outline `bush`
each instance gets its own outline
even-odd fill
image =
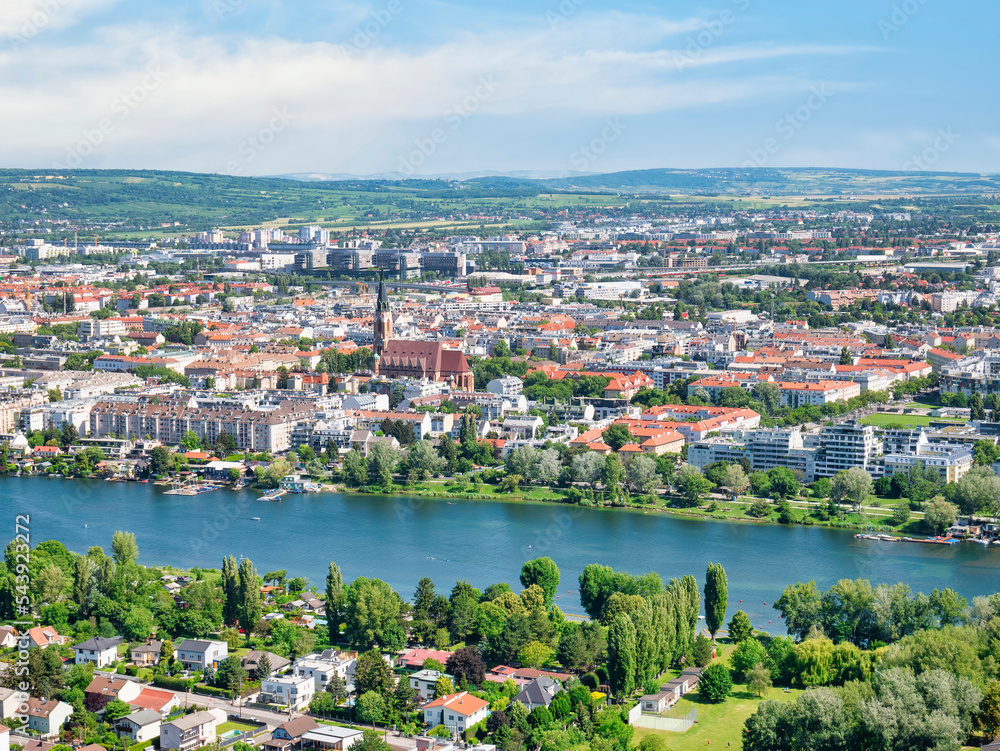
[[[721,663],[714,663],[705,669],[701,676],[698,688],[699,692],[708,701],[712,703],[722,703],[732,692],[733,684],[732,675],[730,669]]]
[[[599,685],[599,680],[597,675],[591,672],[580,676],[580,680],[583,685],[592,690],[596,690]]]
[[[153,678],[152,683],[154,686],[183,691],[187,690],[189,684],[189,680],[184,678],[172,677],[160,675]]]
[[[763,500],[757,500],[747,509],[747,514],[756,518],[763,518],[769,515],[771,509],[769,504]]]

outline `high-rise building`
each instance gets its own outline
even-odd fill
[[[390,305],[384,283],[384,272],[380,269],[378,292],[374,318],[374,355],[380,358],[385,350],[385,345],[392,337],[392,318]]]

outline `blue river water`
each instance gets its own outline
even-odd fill
[[[0,540],[13,538],[17,514],[29,514],[32,545],[54,538],[80,554],[96,544],[109,552],[112,532],[123,529],[135,533],[143,565],[220,567],[224,555],[250,557],[260,573],[283,568],[292,576],[305,576],[322,590],[329,561],[336,561],[348,581],[360,575],[382,578],[407,598],[421,577],[428,576],[444,594],[461,578],[480,588],[504,580],[517,589],[520,566],[527,560],[547,554],[557,562],[562,576],[557,603],[566,613],[581,614],[576,580],[586,564],[599,563],[636,574],[654,571],[666,579],[691,573],[702,583],[708,562],[721,562],[728,574],[730,614],[740,607],[749,613],[755,626],[774,632],[783,630],[772,604],[787,584],[814,579],[823,588],[842,578],[868,578],[874,583],[905,583],[922,592],[949,587],[968,598],[1000,591],[1000,549],[969,543],[947,546],[856,540],[849,531],[812,527],[688,520],[654,512],[550,505],[324,493],[286,496],[279,502],[258,501],[259,492],[222,490],[194,496],[166,495],[155,485],[37,477],[0,479],[0,531],[5,523],[9,531]]]

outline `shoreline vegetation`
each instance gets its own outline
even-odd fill
[[[601,499],[590,500],[585,495],[579,500],[574,500],[570,491],[580,492],[575,488],[554,490],[550,488],[534,486],[519,486],[515,489],[498,485],[442,479],[422,481],[392,488],[364,486],[352,488],[343,483],[321,483],[318,493],[332,493],[389,498],[403,496],[449,501],[487,501],[541,505],[578,506],[598,509],[661,514],[678,518],[705,521],[812,526],[849,531],[869,531],[873,529],[898,536],[931,534],[931,530],[922,527],[923,514],[915,511],[905,525],[893,525],[895,509],[887,506],[896,499],[874,498],[877,505],[866,508],[863,513],[844,513],[842,518],[818,518],[812,514],[818,509],[826,507],[826,499],[811,496],[773,502],[753,495],[727,496],[712,493],[705,503],[695,506],[675,506],[670,504],[681,496],[663,492],[612,502]],[[91,478],[32,474],[28,476],[73,480],[95,480]],[[260,492],[265,489],[249,486],[240,488],[221,486],[226,489]],[[170,487],[173,483],[168,480],[147,483],[159,487]]]

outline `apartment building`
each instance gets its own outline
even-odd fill
[[[149,437],[169,445],[178,445],[186,431],[192,431],[205,442],[213,443],[224,433],[233,436],[240,451],[281,453],[291,448],[291,436],[295,428],[302,423],[313,421],[313,410],[306,404],[286,401],[273,408],[258,408],[217,405],[198,407],[193,399],[189,401],[168,400],[159,404],[100,400],[94,406],[90,413],[89,435],[98,438],[114,435],[135,438]]]

